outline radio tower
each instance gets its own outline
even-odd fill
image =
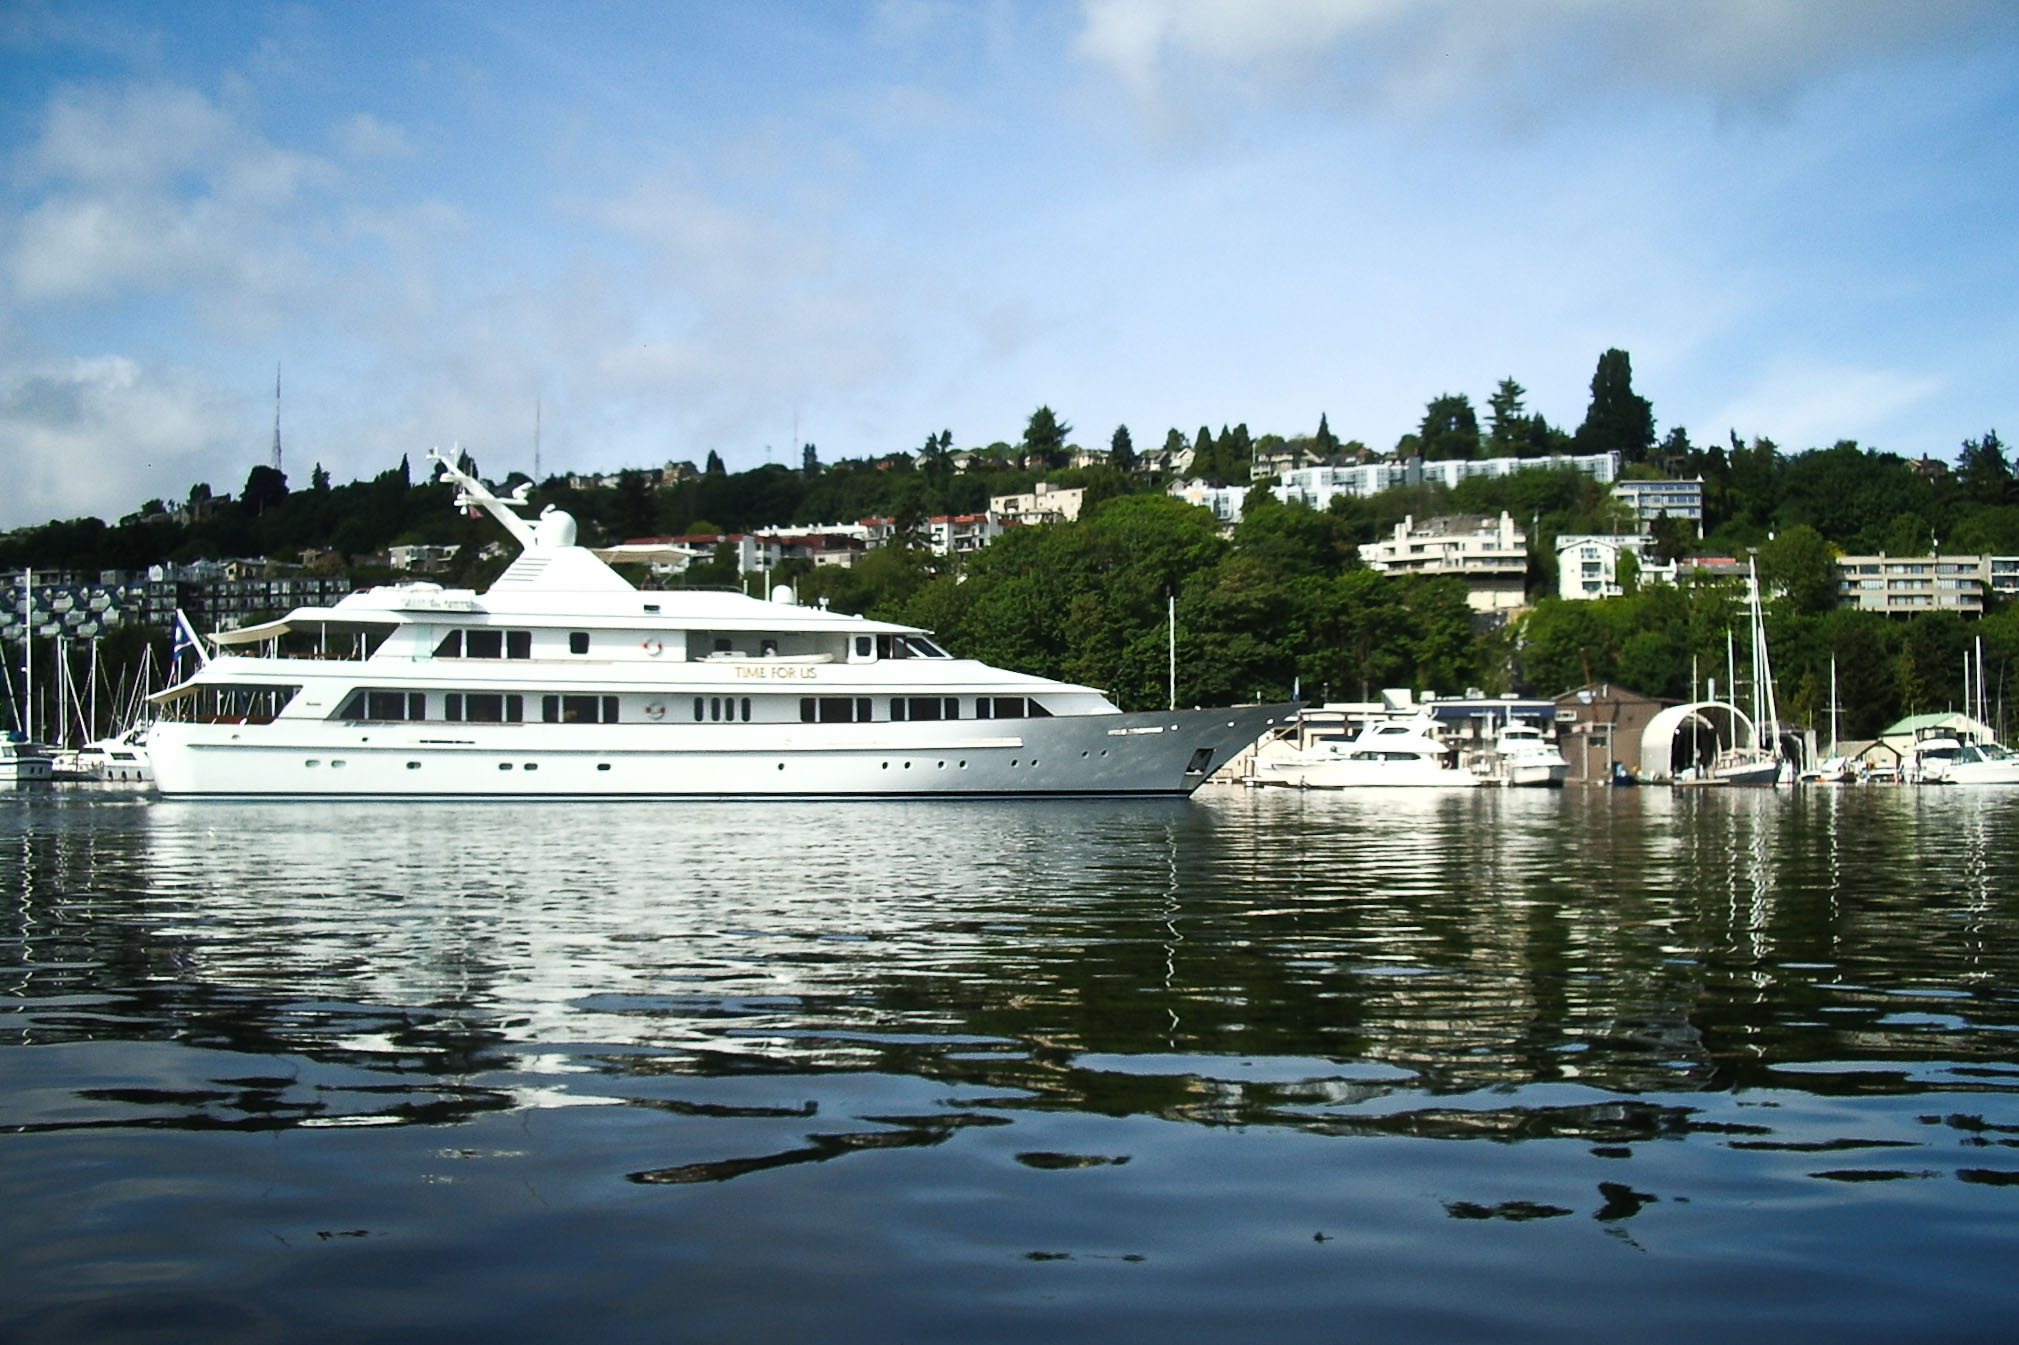
[[[272,441],[270,465],[275,472],[280,472],[282,468],[282,446],[280,425],[281,367],[277,362],[276,369],[274,428]]]

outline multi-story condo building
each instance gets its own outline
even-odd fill
[[[1359,547],[1361,559],[1372,569],[1382,573],[1456,575],[1466,580],[1469,603],[1476,612],[1506,612],[1524,605],[1527,568],[1526,538],[1504,510],[1496,520],[1486,516],[1464,515],[1433,518],[1418,524],[1412,515],[1396,526],[1392,538]]]
[[[1699,537],[1703,536],[1704,490],[1701,478],[1690,480],[1620,480],[1613,484],[1613,494],[1632,508],[1643,533],[1649,532],[1654,519],[1663,516],[1686,519],[1692,523]]]
[[[1838,557],[1839,605],[1865,611],[1910,615],[1921,612],[1943,610],[1974,616],[1982,613],[1993,560],[2013,559],[1971,555],[1892,557],[1881,554]]]
[[[1506,457],[1479,459],[1446,459],[1427,462],[1419,458],[1341,465],[1304,467],[1279,474],[1276,496],[1285,502],[1298,501],[1322,510],[1336,495],[1367,496],[1396,488],[1434,482],[1451,487],[1470,477],[1496,478],[1531,469],[1561,470],[1567,468],[1589,475],[1602,485],[1616,481],[1620,468],[1620,454],[1612,452],[1594,455],[1554,455],[1542,457]]]

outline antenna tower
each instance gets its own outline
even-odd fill
[[[281,382],[281,367],[277,362],[276,369],[274,426],[270,460],[270,465],[274,471],[279,472],[282,468],[282,446],[280,422]]]

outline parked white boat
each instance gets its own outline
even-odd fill
[[[1483,783],[1479,775],[1456,764],[1454,751],[1432,736],[1433,722],[1426,716],[1405,720],[1378,720],[1368,723],[1352,739],[1322,738],[1301,744],[1289,738],[1266,741],[1257,749],[1251,779],[1259,785],[1330,789],[1384,787],[1473,787]]]
[[[151,763],[145,744],[145,727],[138,727],[121,734],[87,743],[75,752],[76,769],[83,778],[107,783],[146,784],[153,780]]]
[[[49,757],[38,752],[17,733],[9,732],[0,736],[0,784],[36,783],[49,781],[52,777],[52,764]]]
[[[1568,775],[1569,763],[1551,739],[1538,726],[1512,721],[1496,732],[1491,749],[1480,765],[1480,773],[1490,782],[1509,787],[1561,787]]]
[[[576,540],[575,520],[552,508],[533,520],[439,454],[430,454],[459,489],[458,508],[483,508],[521,544],[521,554],[485,594],[417,582],[351,594],[329,608],[302,608],[268,624],[209,636],[217,651],[193,675],[150,697],[157,717],[145,740],[158,790],[166,795],[585,796],[1187,794],[1265,731],[1294,714],[1294,705],[1125,714],[1098,691],[950,656],[921,629],[797,604],[783,587],[768,601],[725,592],[637,590]]]
[[[2004,785],[2019,784],[2019,755],[1995,743],[1968,743],[1948,740],[1940,753],[1918,754],[1922,781],[1964,785]]]

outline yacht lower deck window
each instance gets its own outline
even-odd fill
[[[352,721],[421,721],[427,718],[427,698],[424,693],[366,689],[355,692],[344,704],[336,718]]]
[[[445,697],[445,719],[458,722],[489,723],[518,723],[523,721],[523,696],[516,694],[482,693],[448,693]]]
[[[1031,717],[1050,717],[1050,713],[1036,699],[1021,697],[977,697],[975,705],[975,717],[979,719],[1009,719]]]
[[[960,699],[955,697],[906,697],[891,699],[890,719],[895,722],[952,720],[960,718]]]
[[[542,721],[548,723],[614,723],[619,721],[619,697],[613,696],[566,695],[548,694],[542,696]]]
[[[805,697],[800,699],[800,720],[806,723],[835,723],[870,722],[872,718],[872,700],[867,697]]]

